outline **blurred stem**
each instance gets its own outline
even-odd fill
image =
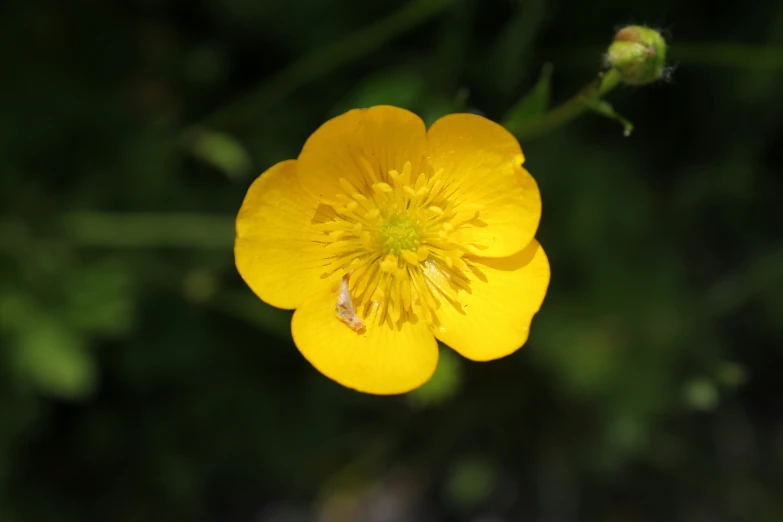
[[[506,128],[521,141],[527,140],[550,132],[560,127],[579,116],[586,111],[595,108],[597,103],[607,94],[621,83],[621,75],[613,69],[603,74],[580,90],[576,95],[560,105],[534,118],[509,123]]]
[[[774,71],[783,69],[783,48],[768,47],[720,43],[680,43],[671,47],[671,55],[677,62],[703,65]]]
[[[61,218],[61,226],[67,239],[79,245],[110,248],[181,247],[207,249],[230,249],[234,238],[234,219],[229,217],[192,214],[114,213],[96,212],[78,212],[67,214]]]
[[[259,116],[266,108],[282,100],[293,90],[323,74],[338,68],[351,61],[371,53],[387,42],[438,14],[451,4],[452,0],[414,0],[389,16],[316,51],[292,64],[272,77],[253,92],[224,108],[218,110],[200,123],[205,126],[216,127],[238,126]]]
[[[219,215],[187,214],[168,213],[164,214],[148,213],[73,212],[62,215],[56,220],[55,233],[59,233],[61,238],[81,247],[112,248],[158,248],[231,249],[234,238],[234,217]],[[1,220],[0,225],[0,249],[11,251],[34,244],[38,233],[37,228],[19,220]],[[54,231],[49,226],[43,235],[49,236]]]

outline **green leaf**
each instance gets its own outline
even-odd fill
[[[613,107],[608,102],[601,100],[596,100],[588,103],[588,108],[593,112],[616,121],[622,125],[624,129],[623,136],[628,137],[632,133],[634,126],[630,121],[614,111]]]
[[[369,77],[355,90],[334,109],[334,114],[341,114],[351,109],[372,107],[378,105],[391,105],[404,108],[413,109],[425,94],[425,85],[422,78],[413,72],[395,70],[397,71],[388,71]]]
[[[135,304],[132,291],[132,282],[128,267],[124,266],[122,262],[114,259],[108,259],[78,267],[66,274],[63,281],[66,304],[64,315],[68,323],[80,331],[91,334],[118,335],[125,333],[132,327],[135,317]]]
[[[503,121],[503,126],[512,125],[533,118],[542,114],[546,111],[549,105],[551,85],[551,78],[553,67],[548,63],[543,66],[539,79],[526,95],[521,98],[507,113]]]
[[[45,394],[66,399],[79,399],[90,395],[95,388],[97,375],[95,363],[85,344],[84,338],[75,331],[56,320],[47,318],[39,322],[35,328],[27,330],[18,337],[14,362],[17,374]]]
[[[241,179],[250,172],[252,165],[252,160],[242,144],[229,134],[206,129],[199,129],[191,133],[187,141],[189,151],[196,157],[220,170],[229,178],[233,180]]]
[[[440,118],[449,114],[462,112],[466,112],[468,99],[471,93],[465,88],[461,88],[456,91],[453,97],[449,98],[437,95],[428,97],[423,100],[422,107],[418,112],[424,122],[427,129],[436,121]]]
[[[4,289],[0,296],[0,328],[12,331],[22,331],[30,328],[34,328],[39,312],[33,299],[30,295],[20,291]]]

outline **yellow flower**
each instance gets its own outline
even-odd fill
[[[297,348],[316,369],[340,384],[366,393],[392,394],[408,392],[428,381],[438,362],[437,338],[470,360],[487,361],[511,354],[526,342],[532,318],[542,304],[549,282],[549,263],[535,236],[541,213],[540,195],[535,181],[522,166],[524,157],[516,139],[500,125],[472,113],[443,116],[427,130],[419,116],[400,108],[379,106],[350,111],[323,124],[306,142],[297,160],[283,161],[271,167],[251,185],[237,217],[235,255],[238,271],[257,296],[274,307],[293,309],[292,334]],[[349,274],[348,302],[338,309],[343,278]],[[348,316],[351,303],[357,315],[353,328]]]

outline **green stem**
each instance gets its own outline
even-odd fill
[[[579,116],[586,111],[599,100],[620,84],[621,80],[620,74],[612,69],[581,89],[578,94],[556,107],[539,116],[509,124],[507,129],[521,141],[528,140],[550,132],[560,127]]]
[[[767,47],[725,43],[680,43],[671,46],[671,55],[675,63],[692,64],[707,66],[726,67],[746,69],[774,71],[783,69],[783,48]]]
[[[220,109],[205,119],[200,125],[216,127],[238,126],[258,118],[265,109],[282,100],[292,91],[323,74],[336,69],[358,58],[368,55],[390,40],[433,17],[450,5],[453,0],[414,0],[386,18],[368,26],[301,59],[278,73],[253,92],[224,108]]]
[[[96,212],[71,212],[58,217],[54,230],[50,226],[44,234],[59,233],[59,237],[79,247],[88,247],[118,249],[153,248],[230,249],[234,239],[234,217],[219,215],[132,212],[126,213]],[[0,224],[0,250],[14,251],[32,244],[38,236],[36,228],[20,220],[2,220]]]
[[[78,245],[105,248],[137,248],[160,247],[212,249],[230,249],[234,238],[234,219],[223,216],[217,216],[190,214],[116,213],[94,212],[77,212],[64,215],[60,222],[65,238]]]

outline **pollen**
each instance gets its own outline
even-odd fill
[[[470,276],[473,266],[472,259],[484,246],[461,241],[462,231],[470,227],[483,226],[481,206],[461,204],[453,195],[456,191],[444,179],[443,172],[434,172],[428,166],[415,173],[410,162],[406,162],[402,169],[385,172],[367,172],[365,179],[340,179],[340,186],[344,192],[323,200],[316,225],[324,233],[319,241],[328,252],[323,278],[343,277],[350,272],[349,293],[355,305],[357,315],[368,328],[385,323],[398,328],[405,322],[425,321],[430,326],[438,326],[438,310],[443,306],[460,307],[460,293],[470,291]]]

